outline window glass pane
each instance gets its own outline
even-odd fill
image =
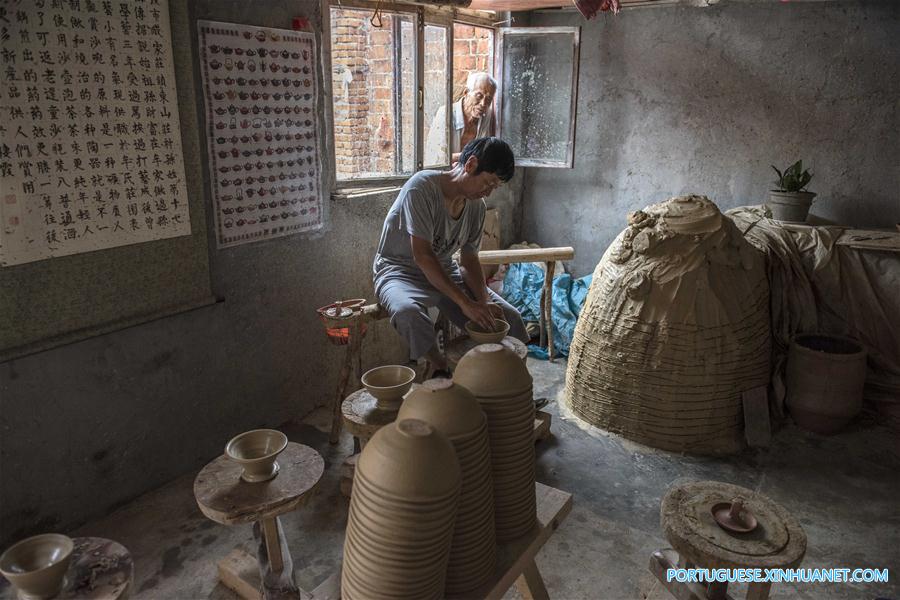
[[[371,24],[372,11],[337,8],[331,8],[333,99],[335,138],[336,172],[338,180],[403,175],[414,171],[414,112],[414,27],[411,15],[382,13],[382,27],[378,28]]]
[[[426,25],[424,33],[425,42],[424,59],[424,138],[425,142],[424,167],[449,165],[448,134],[448,126],[446,106],[447,102],[447,83],[449,67],[447,50],[448,38],[448,30],[444,27]]]
[[[539,28],[518,28],[504,31],[501,37],[502,68],[501,105],[502,122],[501,133],[514,152],[517,165],[534,166],[571,167],[573,152],[573,112],[572,101],[577,83],[577,62],[578,40],[577,28],[558,28],[547,32]]]

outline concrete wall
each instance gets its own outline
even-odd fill
[[[226,441],[238,432],[258,427],[272,427],[302,416],[333,398],[343,351],[328,344],[314,309],[337,299],[364,296],[372,298],[371,263],[383,219],[396,194],[330,202],[330,232],[311,239],[298,235],[217,251],[210,212],[207,219],[212,287],[222,303],[0,364],[0,546],[34,532],[69,529],[179,475],[196,470],[221,452]],[[320,24],[319,3],[311,1],[265,0],[197,0],[188,4],[171,2],[178,85],[197,90],[196,106],[182,106],[180,110],[195,110],[202,127],[203,117],[196,60],[196,18],[290,29],[291,17],[304,14]],[[364,345],[363,368],[405,359],[405,350],[387,322],[372,326]],[[514,239],[515,195],[510,190],[491,199],[506,214],[503,236],[507,243]],[[208,164],[199,130],[182,132],[201,146],[201,165]],[[209,179],[206,167],[186,175],[203,179],[208,203]],[[329,131],[320,115],[322,131]]]
[[[801,157],[815,175],[809,189],[820,194],[811,213],[843,224],[892,227],[900,218],[900,4],[892,0],[865,2],[724,2],[712,8],[664,7],[632,9],[586,22],[576,13],[533,13],[531,26],[582,25],[575,169],[528,169],[525,185],[523,237],[543,245],[573,245],[577,251],[572,270],[579,275],[591,272],[609,243],[626,226],[626,212],[683,192],[706,194],[724,209],[763,202],[775,175],[769,165],[784,166]]]

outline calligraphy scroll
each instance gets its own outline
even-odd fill
[[[209,157],[215,207],[217,240],[219,248],[318,229],[322,227],[322,204],[319,180],[318,112],[315,44],[314,34],[198,20],[201,65],[206,111]]]
[[[166,0],[4,0],[0,9],[0,265],[9,265],[190,234],[190,227],[171,44],[168,7]]]

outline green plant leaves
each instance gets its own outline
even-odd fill
[[[804,170],[802,164],[802,160],[798,160],[782,172],[772,165],[773,168],[779,176],[779,180],[776,182],[779,187],[779,191],[789,192],[793,193],[802,191],[812,178],[812,174],[808,170]]]

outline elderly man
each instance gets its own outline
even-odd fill
[[[468,76],[463,96],[452,105],[451,125],[449,135],[450,164],[456,163],[459,159],[461,149],[472,140],[477,138],[493,136],[495,131],[492,106],[497,88],[497,82],[485,72],[472,72]],[[447,142],[443,134],[446,129],[446,107],[442,106],[437,111],[431,125],[425,147],[425,165],[447,164]]]
[[[407,342],[411,359],[427,358],[436,371],[435,376],[448,375],[446,360],[437,348],[434,326],[427,309],[436,306],[461,329],[469,319],[487,327],[493,324],[492,304],[499,306],[510,325],[510,334],[527,343],[528,339],[522,318],[516,310],[498,295],[486,287],[478,254],[486,208],[483,198],[512,177],[514,172],[514,156],[509,146],[497,137],[474,139],[464,147],[456,165],[449,171],[419,171],[407,181],[387,214],[373,267],[375,292],[379,302],[390,315],[391,323]],[[460,250],[459,264],[452,259],[456,250]]]

